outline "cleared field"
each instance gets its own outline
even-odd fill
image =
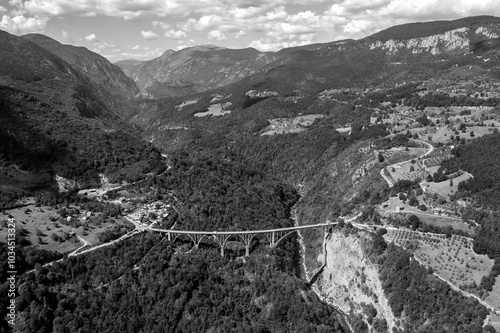
[[[472,239],[454,235],[450,238],[446,238],[445,235],[428,234],[401,229],[399,230],[389,230],[385,236],[386,240],[394,242],[395,244],[403,247],[412,252],[418,260],[428,267],[431,267],[438,275],[456,285],[461,286],[479,285],[482,277],[488,275],[495,261],[490,259],[485,255],[478,255],[473,252],[472,247]]]
[[[5,215],[0,215],[0,240],[6,239],[7,235],[7,229],[3,221],[11,217],[15,219],[16,228],[22,227],[26,232],[26,237],[32,245],[42,249],[64,253],[72,251],[76,249],[82,245],[77,236],[80,236],[92,244],[98,244],[98,234],[111,228],[116,224],[110,221],[103,223],[99,226],[89,225],[86,228],[83,224],[76,227],[63,223],[56,209],[49,206],[43,206],[37,207],[33,204],[29,204],[25,207],[7,210]],[[78,217],[74,217],[75,221],[84,222],[80,219],[85,213],[81,213]],[[79,209],[75,205],[73,208]],[[123,223],[119,220],[118,223]],[[54,235],[53,234],[57,235],[57,239]]]
[[[392,164],[405,161],[422,155],[428,150],[425,148],[408,148],[408,151],[405,150],[405,148],[391,148],[390,150],[382,151],[386,164]]]
[[[439,170],[440,166],[441,165],[436,165],[438,166],[432,166],[427,168],[430,173],[433,174]]]
[[[324,114],[312,114],[308,115],[299,116],[294,118],[280,118],[268,120],[270,124],[261,135],[270,135],[292,133],[296,133],[306,131],[309,126],[311,126],[316,119],[324,117]]]
[[[462,222],[460,219],[449,217],[430,214],[419,212],[415,212],[411,213],[417,216],[422,221],[430,225],[442,227],[446,227],[449,226],[457,230],[461,230],[473,235],[475,229],[466,223]]]
[[[227,102],[223,104],[217,103],[219,104],[213,104],[208,107],[207,111],[203,112],[195,113],[194,115],[195,117],[214,116],[222,116],[231,113],[232,111],[227,109],[232,105],[230,102]]]
[[[200,100],[198,99],[194,99],[192,100],[184,101],[184,102],[180,104],[175,107],[177,111],[178,110],[179,111],[186,106],[190,105],[195,104]]]
[[[390,166],[387,169],[391,176],[396,180],[414,180],[418,178],[422,179],[426,179],[427,175],[427,171],[423,167],[416,163],[406,162],[408,163],[403,163]]]
[[[427,138],[429,136],[431,137],[433,142],[440,142],[445,143],[449,141],[452,135],[454,135],[453,131],[452,131],[447,127],[441,127],[435,131],[435,133],[430,134],[430,133],[423,138]]]
[[[416,207],[405,204],[396,197],[392,197],[382,205],[382,207],[377,208],[382,215],[394,214],[403,216],[414,215],[418,217],[421,221],[433,226],[442,227],[451,227],[457,230],[461,230],[471,235],[474,235],[475,229],[466,223],[465,223],[459,218],[436,215],[429,211],[423,212]],[[418,196],[419,202],[423,202],[422,197]],[[404,208],[403,210],[399,211],[398,212],[397,207]]]
[[[450,184],[450,180],[448,180],[436,183],[437,182],[425,182],[420,186],[425,187],[426,191],[431,191],[429,192],[436,193],[445,198],[447,198],[456,192],[458,188],[458,184],[461,182],[471,178],[471,176],[468,172],[461,175],[452,179],[451,186]]]

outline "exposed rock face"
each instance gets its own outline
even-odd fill
[[[387,49],[390,54],[394,53],[404,49],[409,49],[414,53],[429,52],[434,55],[444,52],[466,49],[468,50],[470,44],[467,36],[468,28],[459,28],[445,33],[421,38],[413,38],[406,40],[389,40],[384,42],[378,41],[369,45],[370,49],[380,48]]]
[[[386,50],[388,54],[395,54],[401,51],[406,50],[416,53],[428,52],[434,55],[449,52],[459,51],[462,52],[468,52],[473,44],[478,41],[497,38],[500,36],[500,26],[495,24],[488,24],[490,25],[480,26],[463,27],[451,30],[441,33],[423,37],[416,38],[402,39],[377,40],[369,44],[369,49],[382,49]]]
[[[366,252],[371,243],[371,237],[368,233],[360,231],[356,234],[346,234],[342,231],[334,231],[332,235],[326,238],[323,251],[317,259],[323,263],[327,262],[323,272],[317,282],[318,290],[327,302],[337,307],[345,313],[352,313],[363,316],[364,321],[371,322],[369,312],[374,314],[373,307],[376,311],[376,318],[385,319],[390,332],[396,326],[396,319],[392,312],[387,299],[384,294],[376,264],[371,262]]]

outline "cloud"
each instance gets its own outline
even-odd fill
[[[276,42],[269,38],[264,38],[257,40],[253,41],[248,45],[261,51],[266,52],[277,51],[281,49],[286,48],[305,45],[312,43],[310,40],[294,41],[295,40]]]
[[[43,32],[49,20],[56,17],[93,16],[123,17],[127,20],[136,19],[152,20],[152,31],[141,31],[142,37],[147,40],[157,39],[160,31],[165,37],[178,40],[184,47],[190,46],[189,42],[184,41],[191,32],[196,32],[198,36],[205,36],[213,40],[236,39],[244,34],[253,38],[252,46],[268,50],[320,41],[324,42],[348,38],[360,38],[391,26],[410,22],[461,18],[467,16],[486,14],[500,16],[500,0],[456,0],[452,1],[434,0],[302,0],[299,5],[293,0],[206,0],[202,1],[196,0],[9,0],[8,5],[0,6],[0,13],[7,11],[0,23],[0,28],[13,33]]]
[[[159,57],[164,51],[163,49],[159,48],[158,48],[151,50],[147,49],[149,48],[144,48],[145,52],[141,53],[137,53],[123,52],[118,55],[113,56],[119,59],[127,59],[146,60],[151,60],[151,59]]]
[[[139,50],[140,49],[140,45],[136,45],[130,48],[132,50]]]
[[[153,20],[152,25],[154,28],[158,28],[158,27],[164,30],[166,30],[170,29],[170,25],[168,23],[164,22],[157,21],[154,21]]]
[[[21,34],[33,32],[43,32],[46,26],[49,19],[47,18],[40,18],[30,17],[28,18],[23,15],[14,16],[12,17],[3,14],[0,24],[0,28],[7,31],[12,33]]]
[[[62,36],[64,39],[68,38],[69,35],[68,34],[66,31],[62,31]]]
[[[95,34],[89,34],[91,35],[85,36],[85,40],[88,42],[98,42],[98,40]]]
[[[208,33],[208,39],[213,40],[219,40],[217,41],[225,40],[227,39],[226,35],[219,30],[213,30]]]
[[[174,49],[178,51],[185,48],[190,47],[196,44],[196,42],[194,40],[190,39],[191,40],[179,41],[178,40],[179,46]]]
[[[158,38],[158,35],[152,31],[143,31],[145,30],[141,31],[141,35],[144,39],[149,40],[154,40]]]
[[[94,42],[94,48],[91,50],[97,53],[101,53],[104,50],[108,49],[115,48],[116,45],[114,43],[110,42],[111,43],[105,42]]]
[[[164,34],[165,37],[174,39],[178,39],[185,38],[187,37],[185,32],[180,30],[176,31],[171,29],[171,30],[166,31]]]
[[[197,12],[210,10],[211,8],[223,5],[224,0],[207,0],[202,3],[197,0],[139,0],[133,1],[111,0],[80,0],[76,1],[72,0],[28,0],[23,2],[19,0],[11,1],[16,6],[18,10],[22,10],[30,15],[34,16],[43,14],[50,17],[76,15],[85,16],[91,16],[102,15],[116,17],[122,17],[128,20],[143,17],[170,17],[187,16]]]

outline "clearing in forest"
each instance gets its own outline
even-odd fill
[[[479,286],[482,277],[489,274],[494,263],[494,260],[490,259],[485,255],[476,255],[472,249],[472,239],[465,237],[453,235],[448,239],[445,235],[417,232],[400,228],[399,230],[388,230],[388,232],[384,237],[388,240],[412,252],[419,261],[426,266],[431,268],[440,276],[453,284],[470,292],[477,292],[476,287]]]

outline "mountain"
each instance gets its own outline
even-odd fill
[[[95,83],[100,85],[113,94],[120,94],[129,97],[135,96],[139,90],[134,81],[124,74],[120,67],[116,66],[100,55],[91,51],[84,47],[79,47],[71,45],[64,45],[49,37],[39,34],[28,34],[21,37],[24,39],[31,41],[63,59],[74,68],[80,71],[84,74],[92,79]]]
[[[449,62],[474,64],[478,63],[469,53],[485,52],[500,46],[500,18],[488,16],[477,16],[458,20],[414,23],[395,26],[359,40],[346,40],[288,48],[275,52],[261,53],[254,49],[233,50],[212,46],[198,46],[177,51],[168,50],[159,58],[132,66],[128,64],[119,64],[136,82],[142,91],[153,97],[169,97],[186,95],[236,84],[237,87],[272,89],[288,94],[299,91],[317,91],[321,89],[352,86],[360,84],[367,85],[376,85],[387,80],[401,82],[425,78],[434,74],[434,67],[453,66]],[[238,88],[228,88],[229,91]],[[425,67],[422,71],[420,65]]]
[[[0,196],[3,207],[9,206],[14,200],[24,195],[31,195],[41,190],[56,190],[56,175],[72,180],[80,187],[98,183],[98,173],[104,174],[113,181],[141,178],[146,173],[163,166],[159,152],[149,144],[138,138],[138,133],[123,120],[124,116],[117,107],[126,104],[117,102],[117,96],[109,96],[103,82],[99,83],[86,74],[76,65],[71,65],[62,58],[25,38],[19,37],[0,31],[0,142]],[[90,54],[86,62],[90,63],[95,56]],[[115,65],[110,67],[123,74]],[[131,82],[125,78],[123,82]]]
[[[209,45],[191,47],[177,51],[168,50],[157,58],[134,66],[121,62],[117,63],[137,84],[143,93],[156,98],[183,95],[204,91],[234,83],[261,70],[270,63],[278,59],[277,55],[262,53],[253,48],[239,49],[230,49]]]
[[[498,39],[500,35],[500,18],[487,16],[479,16],[450,21],[442,21],[406,24],[390,28],[375,34],[364,39],[370,49],[381,48],[392,53],[407,49],[413,53],[429,52],[434,55],[446,52],[468,52],[474,50],[476,44],[482,42],[493,39]]]
[[[28,34],[21,37],[32,42],[61,58],[83,75],[89,78],[95,86],[100,87],[96,90],[101,100],[105,103],[108,108],[114,112],[120,117],[129,117],[133,112],[131,101],[139,92],[139,89],[133,80],[124,74],[120,67],[113,64],[100,55],[91,51],[84,47],[78,47],[70,45],[64,45],[53,39],[41,34]]]
[[[123,59],[125,60],[120,60],[114,63],[116,65],[120,67],[126,75],[130,77],[130,75],[131,71],[141,64],[145,62],[145,61],[138,60],[134,59]]]

